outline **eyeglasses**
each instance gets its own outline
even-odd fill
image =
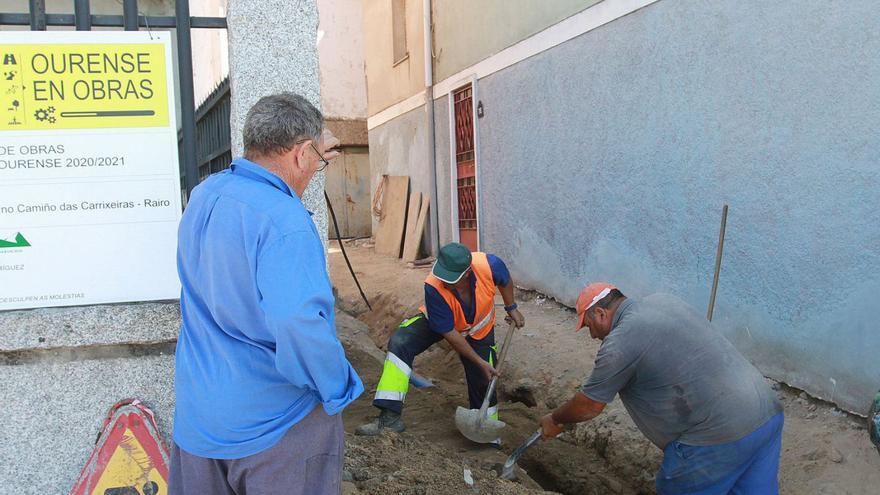
[[[310,142],[310,145],[315,152],[318,156],[322,164],[317,170],[317,172],[320,172],[325,170],[329,165],[329,163],[318,150],[315,146],[314,142]]]
[[[325,170],[329,165],[329,161],[325,159],[315,146],[313,141],[308,139],[304,139],[293,143],[296,145],[301,144],[307,141],[311,141],[310,145],[319,158],[321,165],[315,172],[320,172]]]

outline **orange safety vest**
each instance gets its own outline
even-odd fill
[[[460,303],[451,290],[447,289],[442,281],[430,274],[424,282],[435,288],[445,301],[454,314],[454,329],[461,333],[466,333],[475,340],[481,340],[493,329],[495,320],[495,309],[494,300],[496,289],[488,259],[486,254],[481,252],[473,252],[471,268],[476,277],[475,300],[476,307],[473,324],[467,322],[465,315]],[[427,309],[423,306],[420,309],[427,318]]]

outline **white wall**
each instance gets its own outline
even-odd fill
[[[321,78],[321,96],[322,110],[326,118],[335,119],[367,119],[367,107],[366,84],[364,69],[362,25],[362,7],[361,0],[317,0],[319,12],[318,44],[319,62]]]
[[[193,68],[194,76],[194,92],[196,105],[202,102],[211,92],[229,73],[228,38],[226,29],[192,29]],[[225,0],[190,0],[191,16],[226,17],[227,5]]]

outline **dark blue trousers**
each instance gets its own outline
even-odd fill
[[[657,491],[659,495],[778,495],[778,472],[780,457],[783,423],[783,413],[779,413],[746,437],[730,443],[708,446],[693,446],[671,441],[664,450],[664,459],[656,478]]]

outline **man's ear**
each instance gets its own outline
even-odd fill
[[[291,152],[295,161],[295,166],[298,170],[303,171],[307,166],[308,162],[306,154],[309,152],[309,147],[312,140],[308,140],[294,146]]]

